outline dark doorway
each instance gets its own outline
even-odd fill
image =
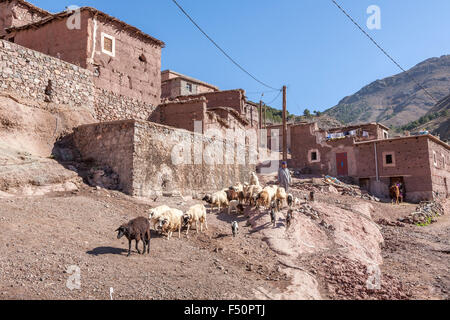
[[[348,176],[348,166],[347,153],[339,153],[337,154],[336,155],[337,174],[339,176]]]
[[[359,184],[362,190],[364,190],[368,192],[370,192],[370,179],[368,178],[362,178],[360,179],[359,180]]]

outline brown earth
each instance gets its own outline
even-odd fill
[[[185,210],[191,205],[200,201],[186,198],[135,199],[114,191],[92,188],[79,182],[79,191],[50,193],[44,196],[24,197],[0,197],[0,299],[110,299],[110,288],[114,288],[113,299],[423,299],[448,299],[449,281],[448,271],[449,215],[439,218],[437,223],[424,228],[413,226],[397,227],[379,226],[372,222],[381,219],[393,221],[415,210],[415,205],[393,206],[389,203],[379,203],[327,192],[316,192],[316,202],[309,204],[320,214],[317,221],[297,212],[291,230],[285,231],[284,217],[280,215],[276,228],[270,227],[270,219],[265,212],[247,211],[249,218],[230,216],[226,213],[208,215],[209,230],[204,234],[196,235],[194,230],[188,239],[183,232],[181,240],[175,236],[169,241],[154,233],[152,239],[150,256],[140,256],[133,250],[132,257],[126,258],[127,241],[116,239],[115,229],[123,223],[137,216],[145,216],[150,207],[165,204]],[[66,284],[71,275],[67,271],[73,264],[81,269],[81,290],[68,290]],[[382,262],[380,290],[367,289],[367,281],[371,274],[371,268]],[[240,234],[234,240],[231,236],[230,222],[235,219],[240,223]],[[311,186],[291,191],[300,197]],[[261,181],[270,181],[274,177],[261,177]]]

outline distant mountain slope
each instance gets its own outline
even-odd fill
[[[378,80],[365,87],[355,94],[345,98],[336,106],[326,111],[324,113],[345,123],[377,122],[381,122],[389,126],[402,126],[416,120],[425,115],[435,106],[436,102],[429,97],[405,72],[400,74],[380,80]],[[408,74],[414,78],[416,82],[420,84],[438,100],[442,99],[450,93],[450,55],[445,55],[439,58],[432,58],[424,61],[409,70]]]
[[[450,95],[449,95],[443,99],[424,116],[417,120],[410,123],[401,129],[406,130],[413,132],[413,133],[425,130],[429,131],[433,134],[439,136],[444,141],[450,140]]]

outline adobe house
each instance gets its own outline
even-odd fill
[[[313,174],[326,174],[337,177],[351,177],[358,182],[362,188],[380,197],[389,197],[389,186],[396,182],[402,182],[405,187],[406,201],[417,202],[424,200],[431,200],[437,197],[448,197],[450,193],[450,172],[448,164],[450,160],[450,146],[431,135],[389,138],[387,127],[376,123],[325,130],[319,130],[317,123],[295,125],[291,126],[292,154],[291,166]]]
[[[239,89],[235,90],[219,91],[199,94],[195,95],[181,96],[170,100],[183,101],[188,101],[192,99],[197,99],[201,97],[205,98],[207,102],[207,111],[214,110],[218,108],[224,108],[234,110],[241,118],[246,120],[246,129],[252,129],[259,130],[260,126],[259,105],[246,99],[245,90]]]
[[[195,95],[204,93],[215,92],[219,91],[219,88],[210,84],[204,82],[187,76],[170,70],[166,70],[161,73],[162,99],[171,98],[176,98],[180,96]]]
[[[20,0],[0,0],[0,38],[3,38],[7,33],[5,29],[12,27],[17,27],[29,24],[35,22],[52,15],[51,13],[47,11],[37,7],[26,1]]]
[[[448,198],[450,194],[450,172],[449,168],[450,154],[450,146],[432,135],[420,135],[407,137],[361,142],[355,143],[358,160],[358,176],[360,185],[368,191],[385,197],[389,196],[388,187],[394,183],[401,182],[405,187],[405,195],[407,201],[417,202],[437,198]]]
[[[65,11],[25,25],[11,27],[7,29],[7,38],[22,46],[41,52],[92,71],[96,75],[94,79],[98,98],[96,102],[98,110],[99,120],[118,120],[114,115],[114,104],[118,103],[123,105],[120,112],[125,113],[127,108],[133,109],[129,116],[146,119],[160,102],[161,92],[161,53],[164,43],[130,25],[94,8],[83,7],[76,11]]]

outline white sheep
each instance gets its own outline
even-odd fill
[[[260,185],[259,180],[256,174],[257,173],[252,172],[251,175],[250,185],[255,185],[259,186]]]
[[[196,230],[197,234],[199,233],[198,229],[198,224],[200,221],[200,227],[202,234],[203,232],[203,225],[205,225],[206,230],[208,230],[207,221],[207,214],[205,206],[202,204],[197,204],[199,205],[192,206],[183,216],[183,225],[186,226],[187,224],[187,230],[186,235],[188,235],[189,230],[195,222]]]
[[[244,210],[244,208],[242,204],[237,200],[232,200],[234,201],[230,201],[228,209],[228,214],[231,215],[232,211],[234,211],[239,214],[243,214]]]
[[[220,212],[222,207],[226,207],[229,205],[228,198],[226,192],[223,190],[210,195],[206,195],[202,200],[208,203],[214,208],[214,207],[218,207],[218,212]]]
[[[168,239],[169,241],[172,236],[173,232],[178,230],[179,236],[180,239],[181,237],[181,229],[183,216],[183,212],[177,209],[171,209],[167,211],[166,211],[160,216],[158,220],[159,222],[158,226],[162,231],[167,233],[167,241]]]
[[[163,205],[149,210],[149,219],[151,222],[153,226],[153,229],[156,230],[156,224],[158,223],[159,219],[163,213],[171,209],[171,208],[166,205]]]

